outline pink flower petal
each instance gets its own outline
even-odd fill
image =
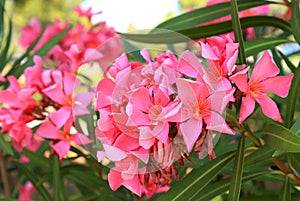
[[[262,81],[270,77],[272,77],[276,75],[280,72],[278,67],[277,67],[269,53],[266,51],[263,55],[261,59],[258,61],[253,70],[251,76],[250,81],[254,81],[252,80],[258,81]]]
[[[96,97],[97,95],[97,101],[95,107],[96,110],[100,110],[99,109],[111,106],[112,102],[112,95],[115,88],[115,83],[111,80],[107,78],[105,78],[99,82],[96,90],[97,92]]]
[[[294,75],[292,74],[284,76],[278,76],[269,78],[262,82],[261,83],[262,87],[263,85],[263,92],[270,92],[275,94],[279,96],[284,98],[285,97],[288,95],[291,83],[292,80]]]
[[[70,149],[71,146],[69,141],[66,141],[62,140],[51,146],[54,151],[58,154],[60,160],[64,159],[63,158],[67,153]]]
[[[42,123],[36,132],[39,136],[50,139],[61,139],[60,135],[59,131],[60,132],[49,120],[46,120],[46,121]]]
[[[139,177],[137,174],[135,174],[132,180],[128,181],[124,181],[123,185],[132,192],[139,196],[141,196],[142,190],[141,192],[141,187]]]
[[[116,140],[114,144],[114,146],[124,151],[128,151],[133,150],[139,147],[140,146],[139,143],[138,139],[136,138],[131,137],[125,134],[121,134]]]
[[[105,151],[106,155],[106,157],[110,160],[115,161],[119,161],[127,157],[127,155],[121,150],[113,146],[107,144],[103,144],[103,147]]]
[[[76,144],[80,145],[92,143],[94,141],[91,139],[86,135],[81,133],[77,133],[77,134],[72,135],[74,136],[73,140]]]
[[[97,161],[100,163],[105,157],[106,156],[104,151],[97,151]]]
[[[230,134],[234,134],[233,130],[230,128],[229,127],[221,115],[215,112],[211,112],[210,116],[204,117],[204,121],[206,122],[207,126],[206,128],[210,130],[218,131],[218,132]]]
[[[247,72],[249,68],[248,66],[246,69],[244,69],[241,71],[231,76],[229,79],[234,82],[236,86],[237,86],[239,90],[246,93],[248,90],[248,77]]]
[[[239,122],[240,124],[254,111],[255,105],[255,101],[250,95],[246,95],[246,97],[243,97],[241,106],[240,111],[240,115]]]
[[[123,184],[123,180],[121,176],[121,173],[120,172],[113,169],[110,169],[110,171],[108,175],[108,179],[110,188],[114,191],[115,191]]]
[[[151,61],[150,54],[147,48],[145,48],[141,50],[140,53],[143,57],[145,60],[147,64],[151,63]]]
[[[199,119],[191,118],[188,120],[180,124],[180,130],[183,136],[185,144],[186,144],[189,153],[191,151],[193,147],[201,132],[202,126],[202,119]]]
[[[203,74],[203,70],[205,67],[201,64],[196,56],[191,52],[187,50],[181,54],[179,62],[176,70],[188,76],[193,77],[197,77],[198,73],[201,77]]]
[[[71,108],[63,107],[58,110],[54,112],[51,112],[49,116],[50,116],[50,118],[55,125],[58,129],[62,127],[67,121],[69,118],[73,118],[71,116]]]
[[[56,102],[63,105],[64,104],[63,99],[64,101],[65,96],[62,90],[62,85],[57,83],[55,84],[54,84],[49,87],[42,90],[45,95],[46,95],[51,99]]]
[[[274,120],[279,122],[283,122],[283,121],[280,114],[277,106],[275,102],[269,97],[265,94],[262,94],[256,98],[256,100],[260,105],[264,114],[268,117],[273,119]]]

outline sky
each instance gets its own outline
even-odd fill
[[[116,31],[121,32],[126,32],[129,25],[132,24],[134,25],[136,29],[141,30],[146,29],[150,29],[154,27],[160,23],[166,16],[166,14],[170,11],[177,13],[179,12],[179,6],[176,0],[86,0],[81,4],[85,8],[92,7],[93,11],[102,11],[102,14],[98,15],[94,20],[106,21],[109,26],[115,27]]]

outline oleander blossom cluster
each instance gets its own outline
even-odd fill
[[[58,44],[47,53],[45,57],[35,56],[33,58],[34,65],[26,68],[23,74],[23,79],[18,80],[15,76],[0,77],[1,82],[8,81],[8,87],[0,92],[0,117],[1,133],[8,133],[14,147],[19,153],[25,148],[31,151],[36,151],[45,140],[49,142],[52,151],[62,160],[70,149],[72,145],[79,145],[92,142],[88,137],[81,133],[79,129],[75,127],[75,123],[76,117],[91,113],[87,108],[94,96],[92,89],[88,86],[81,85],[81,87],[86,87],[91,92],[77,93],[76,91],[81,81],[78,79],[79,69],[82,65],[92,63],[98,63],[100,68],[105,68],[116,55],[120,55],[121,49],[120,41],[113,29],[106,26],[105,22],[94,25],[90,21],[93,14],[90,9],[86,11],[76,8],[79,15],[89,20],[85,27],[80,21],[70,29]],[[64,30],[70,25],[67,21],[63,23],[57,20],[53,25],[48,25],[42,34],[41,24],[36,19],[32,19],[27,27],[23,28],[20,42],[25,48],[29,47],[41,33],[40,39],[34,48],[33,52],[37,51],[52,38]],[[29,162],[28,158],[21,156],[21,162]]]
[[[267,51],[256,64],[249,79],[248,76],[249,68],[245,65],[235,66],[238,53],[238,44],[228,35],[207,38],[199,42],[200,50],[195,54],[189,51],[185,51],[178,57],[169,51],[156,55],[154,59],[150,58],[149,50],[145,49],[139,51],[146,63],[128,61],[126,54],[121,55],[106,72],[105,76],[98,84],[96,91],[96,101],[94,106],[100,117],[97,122],[96,133],[97,139],[101,142],[102,148],[97,153],[98,161],[109,160],[112,166],[108,175],[108,179],[111,189],[116,190],[122,185],[137,195],[151,197],[153,193],[168,191],[170,182],[174,179],[178,180],[178,174],[175,163],[183,165],[185,159],[190,161],[189,154],[193,151],[202,155],[205,151],[211,159],[215,158],[212,141],[215,133],[235,134],[234,130],[229,127],[222,115],[229,103],[242,100],[239,120],[241,124],[254,110],[255,101],[260,104],[265,115],[277,121],[282,121],[276,105],[266,94],[270,92],[283,97],[287,96],[293,75],[277,76],[279,70]],[[196,56],[201,56],[202,60]]]

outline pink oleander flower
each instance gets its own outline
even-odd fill
[[[49,60],[61,70],[67,70],[72,73],[77,73],[78,68],[83,64],[93,62],[98,63],[104,72],[109,64],[121,54],[122,50],[121,40],[112,27],[108,27],[105,22],[102,22],[94,25],[91,22],[87,25],[79,22],[72,27],[56,46],[49,51],[45,57],[45,59]],[[70,26],[69,20],[61,21],[56,19],[53,24],[47,26],[38,43],[34,48],[35,52],[56,35]],[[29,25],[23,28],[21,33],[20,42],[23,47],[28,48],[41,32],[41,23],[36,19],[31,20]],[[90,22],[92,16],[91,10],[84,11],[78,7],[76,10],[80,16],[87,16]],[[98,12],[93,14],[99,14]]]
[[[152,146],[156,139],[158,139],[165,144],[169,144],[168,132],[169,134],[169,122],[180,122],[180,117],[179,113],[181,106],[178,100],[172,100],[171,102],[169,95],[165,92],[158,88],[150,90],[144,87],[143,87],[136,90],[132,95],[126,108],[129,119],[127,124],[137,126],[140,132],[140,138],[139,136],[140,145],[148,150]]]
[[[19,186],[19,191],[18,200],[21,201],[30,201],[34,200],[32,198],[32,193],[33,195],[36,191],[36,190],[31,182],[27,182],[24,184]]]
[[[261,107],[263,112],[266,116],[275,120],[281,122],[283,121],[281,117],[278,109],[275,102],[269,97],[267,93],[273,93],[281,97],[287,97],[291,83],[294,74],[283,76],[276,76],[280,71],[272,59],[269,53],[266,51],[261,58],[257,63],[254,68],[251,75],[250,79],[248,80],[247,72],[248,68],[245,69],[237,73],[229,78],[235,83],[239,90],[243,92],[245,96],[242,98],[242,102],[240,110],[240,114],[239,123],[241,123],[254,111],[255,105],[255,100]]]
[[[226,106],[235,90],[233,89],[223,92],[215,92],[211,94],[209,89],[205,83],[205,82],[192,81],[180,78],[176,80],[176,84],[178,91],[178,95],[179,99],[183,102],[182,111],[181,123],[179,124],[179,128],[181,132],[189,152],[191,151],[201,132],[202,128],[206,128],[207,130],[211,130],[223,133],[234,134],[234,132],[230,129],[221,115],[224,109],[224,106]],[[215,101],[220,100],[222,101]]]
[[[88,18],[89,21],[91,21],[91,18],[95,15],[103,13],[101,12],[103,11],[93,12],[92,13],[92,9],[91,7],[85,10],[80,7],[81,6],[76,6],[74,9],[74,11],[78,13],[79,16],[83,16]]]
[[[86,135],[76,132],[72,132],[72,127],[73,119],[69,119],[64,125],[62,130],[59,126],[61,122],[56,119],[52,119],[51,121],[49,120],[44,121],[39,127],[36,133],[40,136],[47,139],[50,139],[54,141],[51,147],[54,151],[59,157],[60,160],[64,159],[63,158],[67,153],[70,149],[71,145],[71,143],[74,143],[78,145],[91,143],[92,141]]]
[[[227,90],[232,88],[230,81],[227,77],[232,74],[234,69],[238,53],[238,49],[239,45],[238,43],[234,43],[234,39],[229,34],[221,36],[217,36],[206,38],[206,43],[199,41],[201,48],[199,53],[205,60],[207,64],[208,68],[202,68],[203,72],[204,72],[202,76],[205,81],[213,88],[216,90]]]

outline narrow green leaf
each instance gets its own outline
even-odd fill
[[[13,156],[14,154],[13,150],[10,143],[5,139],[5,134],[0,134],[0,146],[1,150],[2,150],[6,153]]]
[[[278,50],[278,52],[287,65],[294,74],[296,72],[296,68],[291,62],[287,56],[282,53],[282,52]]]
[[[53,37],[44,45],[38,50],[34,53],[34,55],[45,56],[55,45],[59,43],[62,38],[66,35],[71,28],[72,27],[68,27],[55,36]],[[17,66],[17,68],[13,68],[8,74],[13,75],[17,77],[18,77],[22,74],[26,67],[32,66],[33,65],[33,61],[31,57],[27,62],[20,66]]]
[[[266,143],[278,150],[284,151],[287,152],[300,152],[300,137],[288,129],[278,124],[268,124],[265,129],[263,133],[266,139]]]
[[[192,200],[195,201],[205,201],[210,200],[215,197],[227,191],[228,190],[231,183],[231,179],[229,178],[227,179],[225,179],[212,184],[207,185],[202,191],[198,192],[197,193]],[[258,172],[254,172],[243,175],[242,181],[244,182],[252,180],[260,176],[266,175],[272,173],[269,171],[262,171]]]
[[[299,157],[300,159],[300,153],[289,153],[288,155],[289,163],[290,167],[295,171],[296,171],[299,176],[300,173],[300,162]]]
[[[44,201],[52,201],[52,200],[48,192],[45,187],[44,187],[42,183],[39,182],[39,178],[28,168],[23,164],[17,162],[16,164],[18,168],[22,173],[26,175],[26,176],[31,182],[34,186],[35,188],[41,196],[42,196]]]
[[[300,90],[300,62],[297,68],[294,73],[294,78],[293,78],[291,86],[289,92],[287,104],[287,109],[285,119],[285,125],[288,129],[289,128],[292,126],[294,119],[294,115],[296,107],[297,101],[299,100]]]
[[[300,44],[300,20],[299,22],[300,17],[299,4],[300,3],[299,0],[296,0],[292,1],[292,9],[291,24],[292,30],[294,37],[299,44]]]
[[[54,197],[54,201],[62,201],[66,200],[64,195],[65,191],[64,189],[65,189],[62,176],[61,173],[60,162],[58,156],[53,156],[53,166],[52,173],[53,183]]]
[[[249,167],[250,168],[254,166],[256,166],[261,163],[264,163],[269,160],[269,162],[271,158],[273,153],[274,153],[274,148],[271,147],[267,145],[263,145],[265,146],[259,147],[259,149],[255,151],[245,158],[244,165],[245,167]]]
[[[237,0],[231,0],[230,3],[231,11],[232,25],[235,38],[235,41],[239,43],[238,61],[236,62],[239,64],[246,64],[246,59],[245,48],[243,39],[243,35],[240,20],[238,14]]]
[[[296,133],[296,135],[300,136],[300,119],[299,117],[290,129],[292,131]]]
[[[176,32],[168,31],[162,31],[153,33],[143,34],[136,34],[118,33],[123,37],[127,39],[139,42],[150,43],[161,43],[159,44],[172,43],[187,42],[191,40],[195,40],[211,36],[216,35],[227,33],[233,31],[232,26],[232,21],[227,21],[215,24],[186,29],[178,30]],[[254,27],[259,26],[272,26],[280,29],[287,33],[291,33],[291,28],[289,23],[281,19],[276,17],[266,16],[254,16],[252,17],[246,17],[240,19],[242,28]],[[183,35],[187,37],[183,37]]]
[[[239,200],[241,187],[242,182],[242,178],[244,162],[244,156],[245,140],[243,135],[242,135],[239,141],[238,149],[235,157],[235,161],[232,176],[231,174],[231,179],[229,191],[228,199],[232,201]]]
[[[283,184],[283,185],[280,195],[280,200],[285,201],[291,201],[291,197],[290,186],[289,176],[287,175],[286,174],[285,180]]]
[[[206,163],[202,166],[194,170],[183,179],[179,182],[175,183],[169,191],[165,193],[157,199],[160,200],[164,201],[166,200],[170,201],[181,200],[187,200],[196,193],[200,191],[225,167],[232,160],[234,156],[234,152],[233,152],[219,156],[216,160],[210,161]]]
[[[8,57],[8,52],[10,47],[12,35],[12,21],[13,20],[9,19],[8,28],[8,32],[6,36],[6,39],[2,41],[5,41],[5,45],[3,49],[1,49],[0,60],[1,61],[0,66],[0,70],[1,72],[6,65],[9,60],[8,61],[7,55]]]
[[[12,68],[11,70],[20,65],[20,64],[25,58],[29,56],[31,52],[38,43],[44,33],[44,31],[42,31],[33,42],[19,58],[18,56],[18,59],[13,63]]]
[[[276,47],[279,45],[287,43],[289,43],[293,42],[287,39],[273,38],[260,38],[258,39],[257,39],[249,41],[245,41],[245,48],[246,56],[252,56],[258,54],[258,53],[268,49],[271,49]]]
[[[50,161],[38,153],[29,151],[30,150],[24,149],[22,150],[22,154],[23,154],[30,159],[30,162],[39,166],[40,167],[44,168],[48,168],[50,164]]]
[[[158,25],[156,28],[172,30],[177,30],[190,28],[203,23],[211,21],[218,18],[226,16],[230,14],[230,5],[229,1],[224,3],[216,4],[214,5],[201,8],[185,13],[170,19]],[[253,0],[251,1],[238,1],[238,7],[239,11],[245,10],[249,8],[255,8],[253,7],[269,4],[278,4],[275,2],[273,2],[261,0]]]

